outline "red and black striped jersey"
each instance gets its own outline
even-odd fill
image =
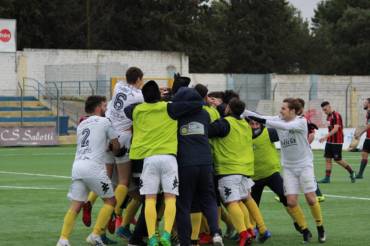
[[[370,123],[370,110],[368,110],[367,113],[366,121],[366,125],[367,127]],[[367,129],[366,139],[367,138],[369,138],[370,140],[370,129]]]
[[[344,139],[343,130],[343,123],[341,115],[338,112],[334,111],[329,115],[327,117],[328,124],[328,128],[329,132],[333,129],[335,125],[339,125],[339,129],[338,130],[334,135],[330,136],[327,140],[327,142],[332,143],[342,144]]]

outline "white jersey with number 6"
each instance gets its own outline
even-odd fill
[[[77,128],[77,147],[75,159],[75,163],[81,161],[88,161],[93,162],[104,167],[107,149],[109,141],[115,138],[118,138],[118,134],[116,132],[113,128],[111,122],[107,118],[96,116],[90,116],[90,117],[81,122]]]
[[[106,117],[108,117],[112,122],[114,128],[119,132],[126,131],[130,129],[132,125],[132,121],[128,118],[124,112],[124,108],[133,104],[143,102],[144,100],[141,90],[136,88],[132,85],[126,84],[120,81],[115,85],[114,92],[112,99],[108,105],[108,109],[106,113]]]

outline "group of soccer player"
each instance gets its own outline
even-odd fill
[[[104,203],[98,214],[92,232],[85,240],[91,245],[104,245],[117,243],[106,236],[106,230],[128,240],[128,245],[197,245],[201,243],[208,243],[221,246],[223,242],[220,224],[221,218],[227,225],[227,234],[241,246],[250,245],[255,239],[262,243],[271,237],[258,206],[265,186],[275,192],[291,217],[295,228],[302,234],[304,242],[308,242],[312,236],[301,208],[298,203],[298,194],[303,191],[316,224],[319,242],[323,243],[326,239],[320,206],[315,193],[317,189],[313,167],[313,155],[309,144],[315,125],[309,122],[302,116],[304,105],[303,99],[288,98],[283,101],[279,116],[262,116],[246,109],[245,104],[234,91],[208,93],[207,86],[199,84],[189,89],[190,79],[176,74],[171,90],[161,89],[155,81],[149,81],[144,84],[142,70],[132,66],[126,73],[126,82],[117,82],[112,99],[108,104],[103,96],[89,96],[85,103],[86,116],[82,118],[77,130],[77,148],[72,170],[72,183],[68,194],[71,204],[66,214],[57,246],[70,246],[69,238],[78,214],[83,209],[82,220],[86,226],[91,226],[91,212],[95,201],[99,196]],[[328,150],[325,157],[333,158],[351,172],[351,179],[354,173],[346,162],[338,160],[338,156]],[[281,160],[274,144],[278,140],[281,146]],[[335,127],[336,132],[330,131],[327,138],[331,139],[339,130]],[[157,229],[163,217],[163,230]],[[140,217],[134,219],[141,205]],[[135,224],[134,231],[129,230],[131,223]],[[236,231],[234,236],[229,232]],[[282,166],[283,174],[279,174]]]

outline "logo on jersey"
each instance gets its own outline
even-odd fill
[[[286,132],[285,132],[280,141],[282,147],[287,147],[295,145],[297,145],[297,141],[295,137],[294,130],[290,130]]]
[[[104,193],[105,195],[109,189],[109,184],[103,182],[99,182],[102,184],[102,189]]]
[[[231,188],[225,187],[224,185],[224,193],[226,200],[232,193]]]
[[[178,179],[176,178],[178,177],[175,177],[173,182],[173,186],[172,190],[176,189],[178,187],[179,183]]]
[[[140,190],[143,186],[143,181],[140,177],[139,184],[139,188]]]
[[[205,129],[204,125],[198,122],[191,122],[182,126],[181,126],[180,130],[180,134],[183,136],[192,135],[204,135],[205,133]]]

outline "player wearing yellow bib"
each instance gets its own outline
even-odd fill
[[[254,162],[254,174],[252,178],[255,183],[252,189],[252,196],[255,201],[259,205],[265,186],[269,187],[279,198],[279,201],[286,207],[287,211],[294,220],[294,225],[299,232],[311,234],[310,233],[307,228],[307,224],[305,221],[303,212],[299,205],[294,209],[288,208],[287,200],[284,194],[284,189],[283,180],[280,174],[281,167],[279,157],[274,142],[280,141],[275,129],[271,128],[267,128],[263,125],[257,122],[249,119],[249,123],[253,130],[253,138]]]
[[[218,178],[218,186],[221,197],[227,208],[233,223],[239,234],[239,245],[242,246],[250,244],[252,240],[252,228],[247,229],[250,223],[248,210],[245,206],[250,207],[259,218],[255,218],[259,225],[260,234],[259,241],[263,242],[269,238],[271,234],[264,225],[262,217],[257,206],[249,193],[253,182],[249,177],[254,174],[254,160],[252,140],[252,132],[251,128],[245,120],[240,117],[245,108],[245,103],[235,98],[228,103],[225,111],[228,116],[212,123],[209,130],[209,137],[215,138],[212,140],[213,146],[213,156],[216,174]],[[245,205],[243,202],[245,199]]]
[[[177,140],[177,132],[178,128],[177,119],[189,113],[200,111],[202,106],[201,102],[183,102],[169,103],[160,101],[160,93],[158,85],[155,81],[149,81],[143,86],[142,91],[144,98],[144,103],[124,109],[127,117],[133,120],[133,136],[130,151],[130,159],[135,160],[144,159],[144,164],[141,176],[141,183],[140,194],[145,196],[145,217],[147,228],[149,241],[148,245],[155,246],[160,245],[155,234],[157,218],[156,203],[156,197],[162,187],[165,199],[164,220],[164,231],[160,239],[161,245],[166,246],[171,245],[170,237],[176,213],[176,199],[179,183],[177,162],[176,158],[178,141]]]

